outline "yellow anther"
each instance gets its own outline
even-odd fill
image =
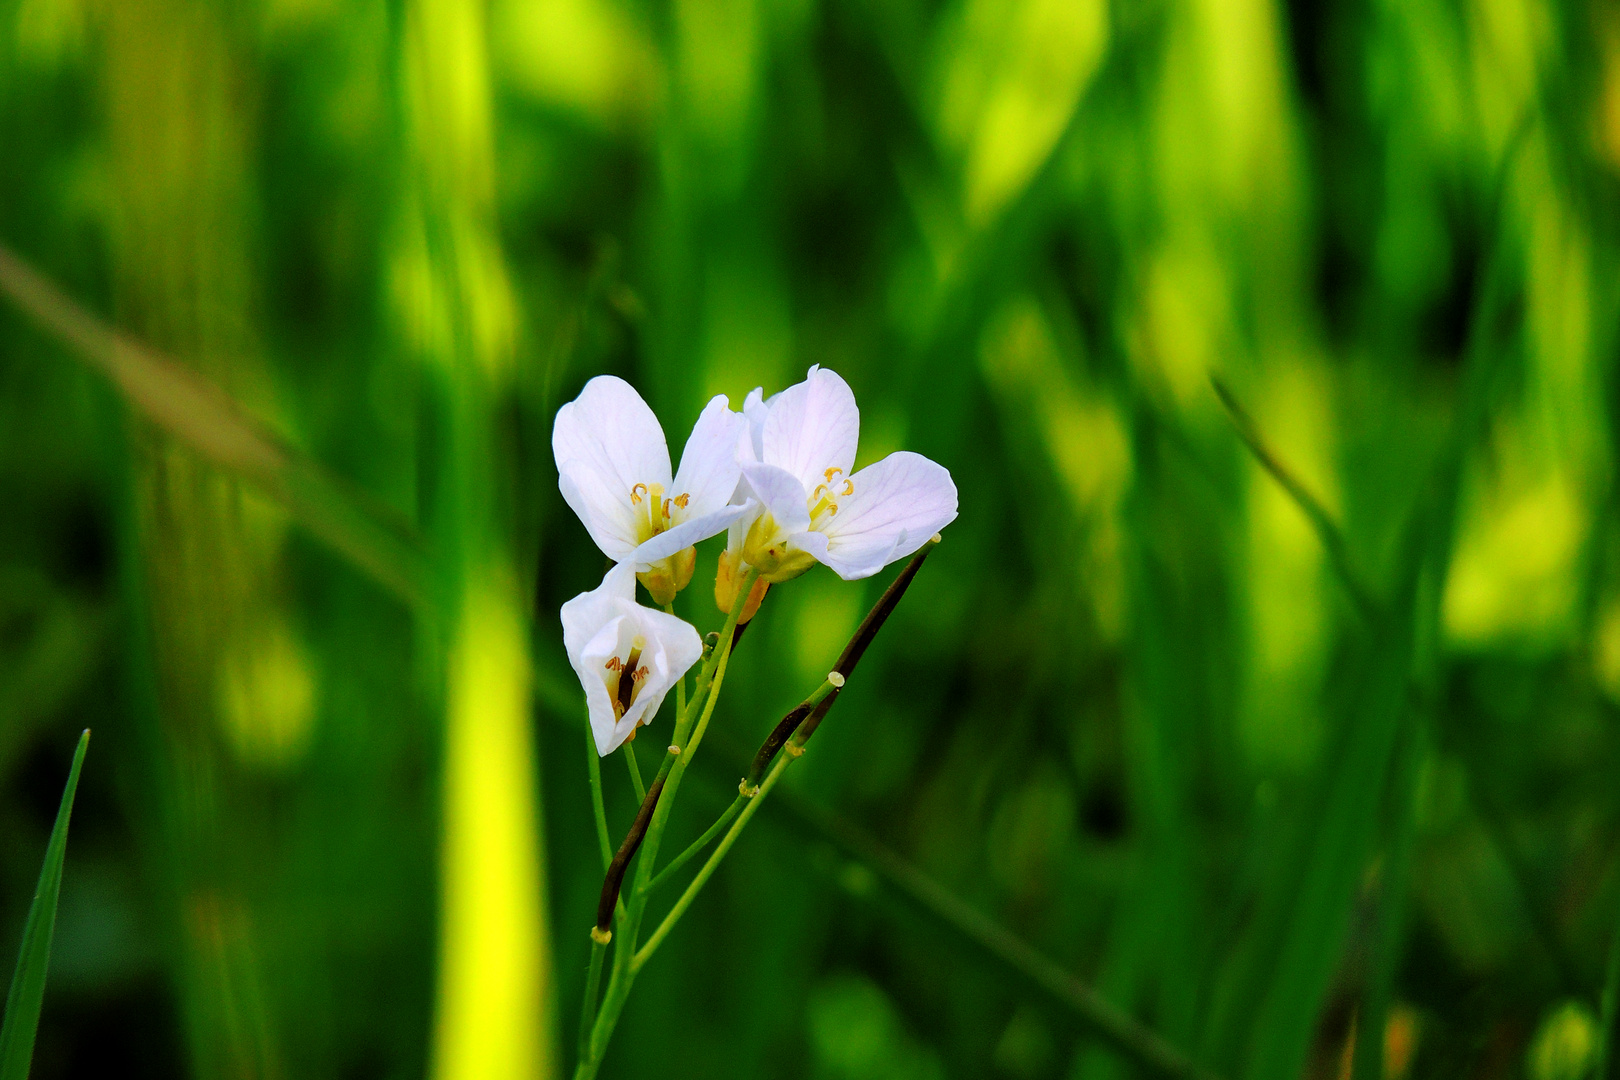
[[[664,519],[669,519],[671,515],[670,513],[671,499],[663,499],[662,508],[661,512]]]
[[[606,661],[605,668],[608,670],[617,672],[623,670],[623,664],[621,660],[615,656]]]
[[[812,520],[824,513],[831,514],[836,514],[838,508],[834,495],[826,484],[817,487],[811,496],[812,503],[809,513]]]
[[[831,484],[835,476],[843,473],[843,469],[836,467],[830,467],[824,472],[824,476],[828,484]]]
[[[633,505],[638,504],[642,501],[642,497],[648,490],[648,486],[643,483],[637,483],[631,490],[631,497]]]
[[[685,509],[690,501],[690,497],[689,493],[682,493],[673,500],[675,506],[679,508]]]
[[[844,489],[840,494],[843,496],[848,496],[853,494],[854,488],[853,481],[847,478],[846,477]]]

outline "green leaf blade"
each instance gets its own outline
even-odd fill
[[[18,962],[7,998],[3,1025],[0,1029],[0,1080],[27,1080],[42,1006],[64,862],[69,819],[91,732],[87,728],[80,737],[47,848],[44,864],[23,932]]]

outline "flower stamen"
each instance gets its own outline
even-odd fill
[[[637,635],[632,641],[628,657],[622,662],[615,656],[605,664],[608,669],[619,673],[613,704],[616,719],[621,718],[633,703],[639,683],[646,677],[649,669],[645,666],[638,666],[642,651],[646,645],[645,637]]]
[[[832,516],[838,512],[837,496],[827,484],[817,486],[808,501],[810,505],[809,514],[812,520],[812,527],[824,516]],[[828,470],[833,473],[839,470]]]

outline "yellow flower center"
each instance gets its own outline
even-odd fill
[[[633,703],[649,670],[646,666],[638,664],[646,644],[643,635],[636,635],[633,639],[627,657],[622,660],[616,655],[606,661],[604,667],[611,675],[603,676],[612,700],[616,720],[620,719]]]
[[[838,499],[850,496],[854,491],[853,481],[846,476],[841,485],[837,483],[837,477],[843,475],[843,469],[832,467],[824,472],[825,483],[818,485],[808,498],[807,503],[811,520],[810,528],[818,532],[832,516],[838,512]]]
[[[665,498],[663,485],[638,483],[630,491],[632,506],[644,506],[644,511],[637,520],[639,540],[643,541],[664,531],[672,525],[674,519],[685,515],[673,513],[677,510],[684,511],[690,501],[690,494],[684,492],[672,498]]]

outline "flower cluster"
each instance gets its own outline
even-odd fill
[[[750,590],[737,621],[751,619],[768,586],[791,580],[819,561],[848,581],[863,578],[916,551],[957,515],[957,493],[947,469],[920,455],[900,451],[855,472],[859,412],[849,386],[833,371],[812,366],[805,380],[767,399],[756,388],[736,413],[723,394],[709,401],[694,427],[672,476],[667,443],[657,417],[628,382],[600,375],[557,414],[552,438],[561,493],[598,546],[615,564],[596,590],[571,599],[561,610],[567,654],[584,687],[598,754],[609,755],[652,719],[664,697],[703,654],[695,628],[666,611],[695,575],[695,543],[725,531],[729,535],[715,575],[715,599],[722,612],[732,612],[745,582]],[[664,612],[636,603],[634,582],[638,579]]]

